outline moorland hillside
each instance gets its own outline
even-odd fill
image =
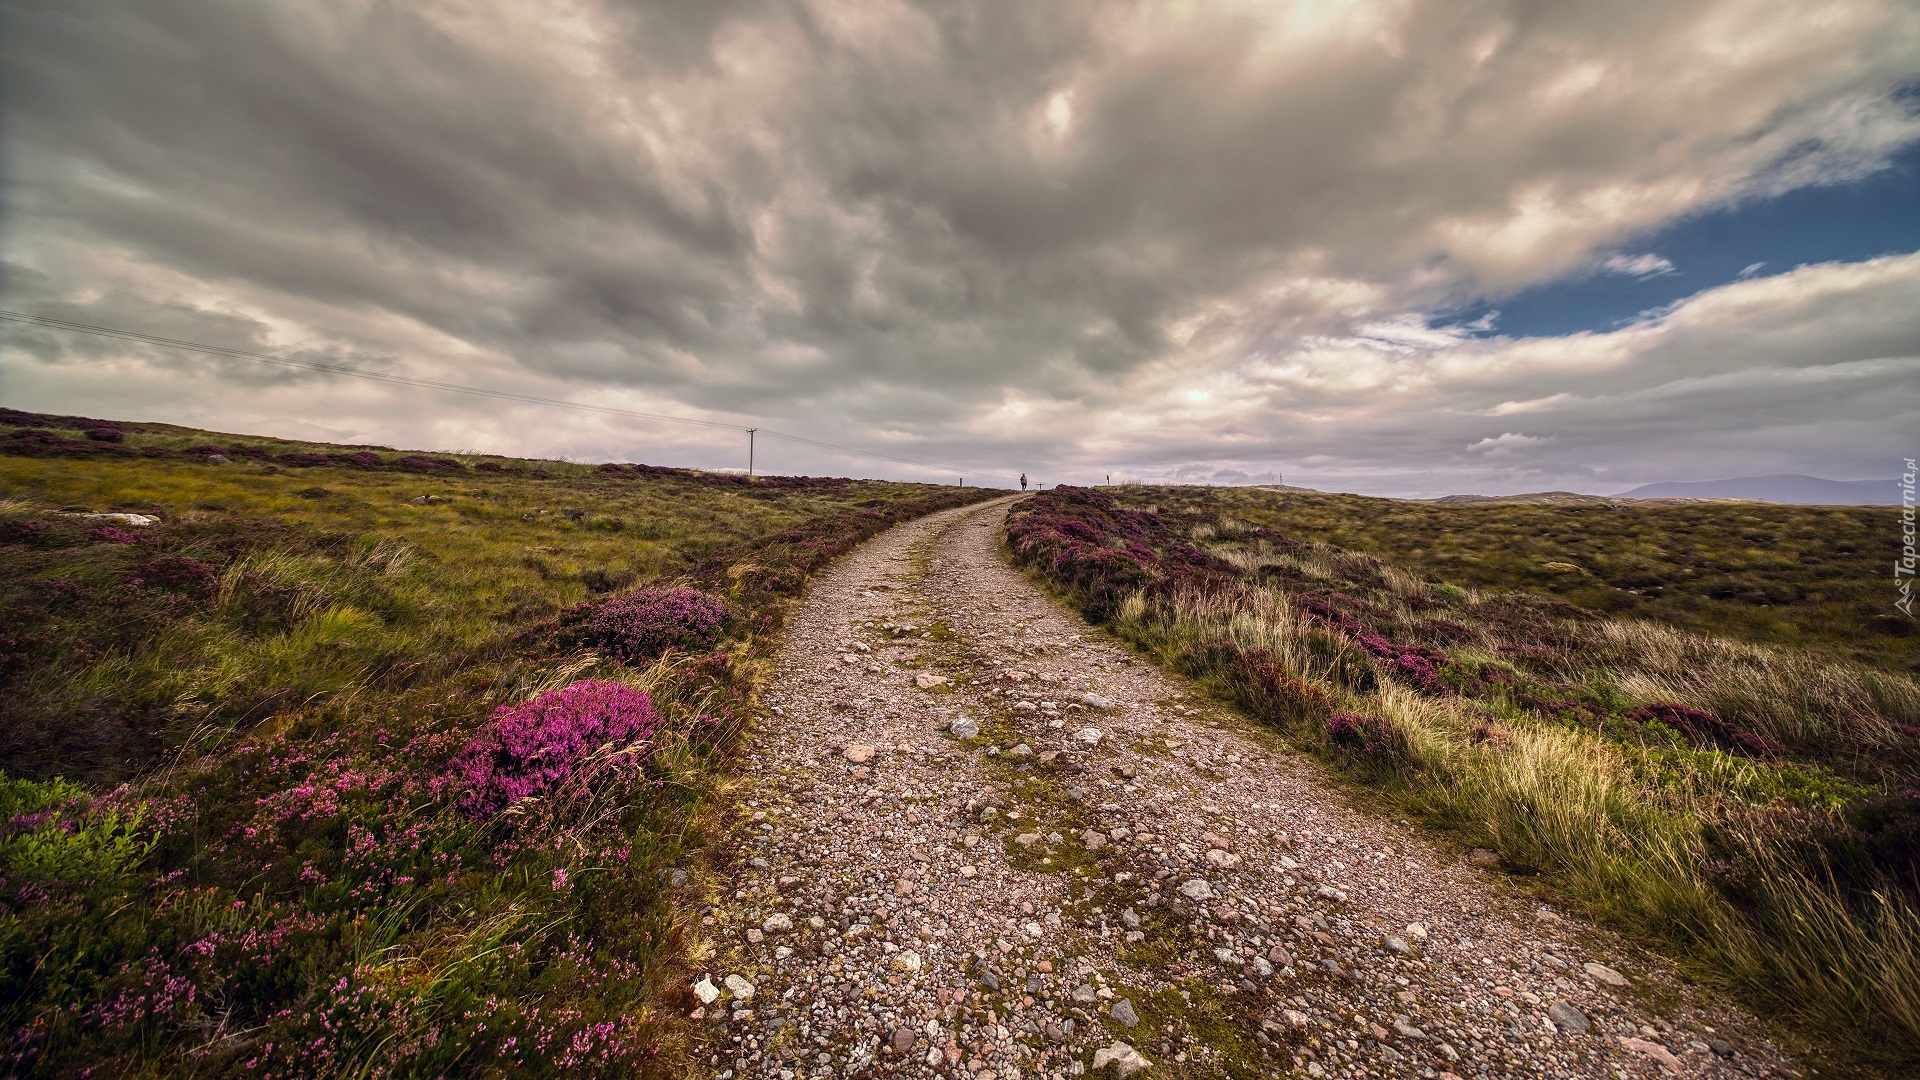
[[[346,447],[7,410],[0,414],[0,1026],[7,1072],[52,1075],[384,1075],[633,1073],[675,1055],[656,1000],[682,928],[674,899],[757,688],[767,644],[812,573],[890,524],[991,495],[974,490],[829,478],[748,478],[683,470]]]
[[[1863,1068],[1910,1076],[1920,1055],[1920,691],[1912,675],[1845,658],[1844,630],[1820,625],[1827,611],[1848,612],[1848,563],[1881,536],[1872,567],[1882,569],[1893,512],[1737,505],[1608,512],[1557,507],[1432,507],[1295,493],[1133,487],[1048,491],[1013,508],[1007,530],[1013,558],[1089,617],[1158,661],[1195,678],[1344,775],[1367,800],[1486,849],[1548,892],[1664,948]],[[1769,581],[1793,581],[1796,552],[1808,554],[1811,601],[1783,602],[1771,617],[1738,593],[1722,602],[1693,581],[1738,582],[1737,561]],[[1644,617],[1667,609],[1613,597],[1612,580],[1688,581],[1678,626]],[[1699,633],[1701,626],[1816,643],[1807,650]],[[1882,634],[1867,659],[1905,658],[1912,639]]]

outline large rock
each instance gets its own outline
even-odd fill
[[[1130,1028],[1136,1027],[1139,1023],[1140,1019],[1129,999],[1123,998],[1113,1003],[1109,1009],[1108,1014],[1111,1019],[1125,1027]]]
[[[1210,900],[1215,895],[1209,883],[1203,879],[1188,879],[1179,887],[1179,891],[1185,896],[1196,901]]]
[[[703,975],[701,979],[692,985],[692,991],[702,1005],[711,1005],[720,995],[720,991],[712,982],[710,976]]]
[[[793,923],[791,917],[784,913],[776,913],[768,916],[764,921],[762,927],[765,932],[774,933],[787,932],[793,930]]]
[[[726,976],[723,982],[725,988],[741,1001],[751,1001],[755,991],[755,985],[737,973]]]
[[[865,744],[850,744],[843,749],[843,756],[850,762],[857,764],[863,764],[872,760],[876,753],[876,747]]]
[[[1103,733],[1097,728],[1088,727],[1076,731],[1072,737],[1075,741],[1090,746],[1095,746],[1103,739]]]
[[[976,722],[965,716],[961,716],[953,721],[949,728],[950,733],[956,738],[963,740],[975,738],[979,733],[979,727]]]
[[[948,684],[950,680],[945,676],[924,672],[915,675],[914,684],[918,689],[929,690]]]

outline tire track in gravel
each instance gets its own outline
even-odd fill
[[[737,792],[738,860],[699,883],[712,896],[695,956],[703,1062],[716,1077],[933,1076],[986,1080],[1080,1076],[1749,1076],[1798,1075],[1748,1017],[1692,991],[1652,958],[1527,900],[1508,883],[1400,825],[1365,812],[1257,725],[1200,698],[1082,623],[1001,560],[1002,501],[934,515],[882,535],[822,576],[792,622],[767,689],[751,762]]]

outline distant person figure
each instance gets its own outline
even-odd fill
[[[1020,487],[1023,492],[1028,489],[1028,478],[1023,472],[1019,479]]]

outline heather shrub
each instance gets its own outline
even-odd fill
[[[1289,724],[1304,722],[1327,716],[1333,709],[1332,697],[1324,690],[1292,675],[1270,648],[1252,648],[1240,652],[1235,663],[1227,669],[1229,681],[1245,704],[1258,716],[1270,722]]]
[[[518,705],[500,707],[491,717],[488,729],[458,754],[451,770],[464,787],[458,805],[473,817],[485,818],[524,799],[545,797],[563,788],[569,781],[587,778],[582,766],[602,750],[646,743],[659,729],[660,717],[649,695],[612,681],[585,680],[538,696]]]
[[[130,583],[166,590],[183,592],[197,595],[210,592],[219,579],[219,572],[212,566],[194,557],[166,555],[153,558],[136,569],[131,576]]]
[[[1762,737],[1739,728],[1704,710],[1673,703],[1653,703],[1633,710],[1627,714],[1628,718],[1641,723],[1662,724],[1683,734],[1695,743],[1718,747],[1756,757],[1771,757],[1778,750]]]
[[[672,648],[695,650],[709,648],[719,640],[727,612],[720,600],[692,588],[638,589],[607,600],[595,610],[585,625],[585,638],[591,644],[603,648],[629,663],[652,659]]]
[[[1408,758],[1410,751],[1409,742],[1404,732],[1389,720],[1377,716],[1348,712],[1340,712],[1327,717],[1327,736],[1334,745],[1354,755],[1379,765],[1392,764]]]

